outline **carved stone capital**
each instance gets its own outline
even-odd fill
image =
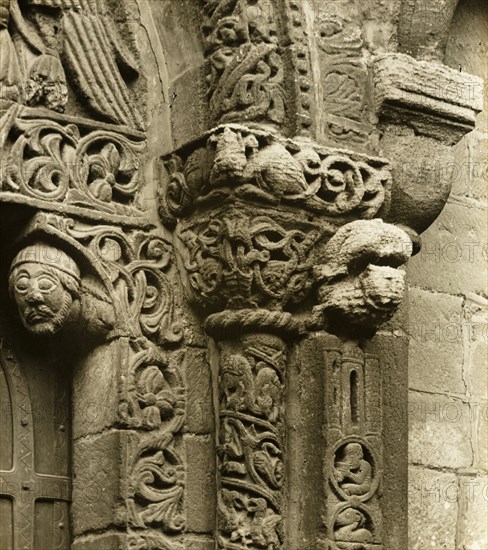
[[[321,146],[310,140],[286,139],[275,133],[232,124],[220,126],[210,131],[200,140],[165,159],[168,180],[160,195],[160,211],[163,221],[169,225],[174,225],[179,218],[187,218],[196,213],[239,201],[258,206],[268,205],[275,211],[285,209],[304,219],[317,220],[321,225],[325,223],[335,226],[357,219],[370,219],[388,210],[391,178],[388,162],[384,159],[344,150]]]
[[[185,280],[190,299],[208,314],[221,311],[259,308],[278,311],[302,302],[318,289],[316,323],[320,318],[331,331],[338,315],[349,327],[374,329],[394,313],[403,295],[403,272],[396,270],[412,255],[412,241],[404,231],[375,218],[387,217],[390,209],[391,174],[388,162],[383,159],[349,151],[324,147],[309,140],[290,140],[269,132],[236,125],[223,125],[211,131],[199,141],[165,159],[167,178],[160,194],[160,212],[165,223],[175,230],[176,244],[186,276]]]
[[[373,57],[374,99],[379,128],[381,132],[380,145],[382,151],[391,161],[392,176],[391,207],[385,220],[401,224],[418,234],[426,230],[440,214],[449,197],[451,186],[451,172],[453,168],[452,146],[474,128],[476,116],[482,108],[483,82],[478,77],[449,68],[442,64],[417,60],[405,54],[389,53]]]

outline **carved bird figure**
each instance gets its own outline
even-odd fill
[[[27,102],[33,105],[42,105],[62,111],[67,100],[63,97],[64,73],[77,92],[96,113],[112,122],[138,128],[142,128],[142,120],[133,103],[125,79],[134,78],[138,73],[137,62],[121,39],[110,15],[106,0],[9,0],[8,7],[10,17],[17,31],[31,50],[40,55],[30,68],[26,89]],[[7,0],[2,0],[3,7]],[[61,86],[53,88],[56,83]]]

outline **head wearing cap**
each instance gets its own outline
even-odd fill
[[[36,263],[59,270],[72,277],[79,282],[80,280],[80,271],[75,261],[70,256],[60,249],[41,242],[23,248],[15,257],[11,264],[10,273],[16,268],[23,264],[30,263]]]

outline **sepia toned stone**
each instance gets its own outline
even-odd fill
[[[455,171],[449,167],[465,149],[452,147],[474,128],[482,108],[482,80],[455,67],[449,28],[465,20],[457,13],[455,0],[440,0],[427,7],[416,1],[182,0],[181,2],[146,2],[141,0],[8,0],[0,1],[0,547],[15,550],[396,550],[416,545],[465,546],[481,540],[475,526],[481,516],[472,502],[434,503],[425,514],[431,530],[412,522],[409,542],[407,496],[418,519],[425,507],[422,493],[409,494],[407,441],[414,466],[411,479],[423,485],[435,477],[458,485],[484,467],[484,408],[474,413],[474,396],[482,401],[483,333],[472,328],[483,315],[482,191],[463,192],[454,181],[455,195],[445,209]],[[462,235],[461,248],[468,246],[469,263],[460,261],[438,284],[437,247],[433,263],[422,262],[424,253],[439,244],[439,256],[454,254],[452,235]],[[422,326],[447,321],[460,329],[460,342],[428,342],[412,332],[412,320]],[[408,347],[410,343],[411,385],[416,390],[408,402]],[[409,305],[397,315],[409,283],[412,287]],[[467,300],[467,288],[480,296]]]

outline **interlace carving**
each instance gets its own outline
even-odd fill
[[[368,70],[363,55],[364,42],[360,22],[360,16],[352,5],[341,10],[330,5],[317,5],[317,41],[321,72],[324,119],[323,131],[326,137],[337,143],[349,143],[363,144],[368,140],[372,127],[367,121],[370,107],[367,100]]]
[[[207,78],[211,117],[214,123],[240,121],[268,121],[276,124],[283,123],[285,116],[285,109],[283,85],[283,62],[278,52],[275,12],[272,3],[266,0],[251,1],[247,0],[204,0],[204,22],[202,26],[205,50],[208,60],[208,74]]]
[[[218,525],[219,529],[219,547],[238,550],[249,548],[278,550],[283,540],[282,525],[282,498],[281,491],[284,479],[283,445],[284,431],[284,383],[286,360],[286,347],[281,338],[263,334],[244,336],[238,344],[221,343],[220,370],[220,408],[221,436],[218,450],[222,489],[219,495]]]
[[[117,368],[123,371],[119,384],[118,426],[130,429],[126,468],[128,484],[127,506],[131,540],[137,548],[180,548],[173,539],[186,527],[183,509],[184,485],[184,466],[176,440],[184,422],[185,402],[182,379],[178,369],[178,357],[162,348],[176,345],[183,337],[182,329],[174,321],[174,295],[167,273],[172,267],[173,259],[170,244],[158,235],[147,231],[124,230],[115,226],[93,226],[48,214],[37,214],[26,232],[25,239],[42,238],[41,244],[31,245],[21,250],[14,259],[11,275],[12,292],[18,302],[19,312],[24,315],[26,328],[41,335],[54,333],[55,305],[68,295],[61,286],[66,284],[73,293],[69,306],[79,305],[85,325],[78,320],[78,326],[87,332],[97,332],[98,339],[121,337],[127,342],[123,350],[124,360]],[[44,301],[29,302],[36,291],[46,294]],[[48,317],[45,306],[52,306],[54,314]],[[56,242],[56,247],[45,245],[43,241]]]
[[[188,259],[185,266],[196,300],[204,305],[235,308],[267,304],[271,307],[299,300],[306,294],[311,284],[311,264],[309,260],[309,254],[318,236],[318,231],[310,230],[306,232],[296,229],[288,229],[266,216],[246,216],[238,213],[229,216],[225,215],[221,218],[208,218],[199,224],[182,231],[179,236],[188,251]]]
[[[142,139],[124,135],[117,127],[110,128],[90,122],[87,128],[80,119],[72,120],[58,116],[57,120],[42,118],[43,112],[27,110],[19,112],[9,125],[7,120],[4,129],[9,137],[9,142],[4,149],[5,159],[2,163],[0,191],[14,194],[32,201],[48,201],[52,203],[67,204],[74,208],[92,209],[109,214],[130,215],[141,208],[139,197],[142,182],[140,174],[140,158],[146,144]]]

